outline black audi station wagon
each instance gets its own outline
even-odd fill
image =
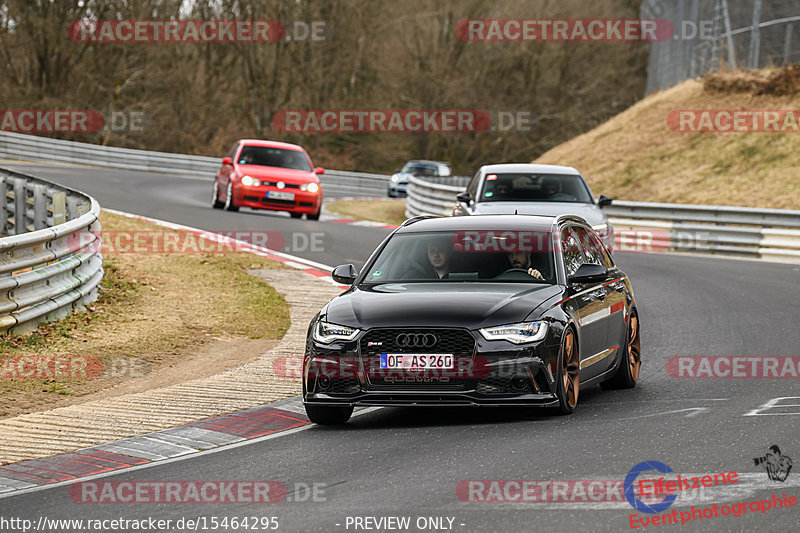
[[[418,217],[407,221],[384,240],[359,273],[352,264],[334,268],[333,279],[351,287],[326,305],[309,325],[303,365],[303,400],[310,421],[321,424],[340,424],[348,421],[355,406],[552,406],[566,414],[577,408],[580,387],[598,383],[605,388],[630,388],[636,385],[641,365],[639,323],[632,287],[627,275],[618,268],[599,237],[583,219],[575,216],[490,215],[470,217]]]

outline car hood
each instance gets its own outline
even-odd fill
[[[252,177],[260,179],[281,180],[291,183],[298,182],[318,181],[318,177],[314,172],[283,168],[279,167],[272,167],[260,165],[248,165],[243,164],[236,166],[241,175],[248,175]]]
[[[472,214],[513,214],[515,211],[520,214],[554,216],[561,215],[576,215],[585,219],[588,224],[593,225],[607,223],[605,215],[597,205],[591,204],[568,202],[480,202],[475,204],[472,210]]]
[[[564,287],[555,285],[512,283],[492,283],[428,282],[424,283],[391,283],[353,288],[331,301],[322,312],[323,319],[336,324],[360,328],[425,326],[434,327],[463,327],[474,329],[524,321],[540,305],[563,294]]]

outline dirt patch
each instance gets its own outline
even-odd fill
[[[733,71],[708,74],[703,79],[704,87],[707,91],[727,93],[748,93],[754,96],[768,95],[777,96],[786,96],[796,94],[800,88],[800,65],[787,65],[779,69],[768,71]]]
[[[154,253],[107,254],[104,259],[105,274],[97,301],[84,311],[74,313],[62,321],[42,325],[30,335],[0,338],[0,418],[165,386],[212,375],[255,359],[275,345],[290,326],[288,307],[283,297],[263,280],[248,273],[248,269],[284,269],[282,264],[252,254],[237,252],[233,253],[158,254]],[[104,232],[151,231],[163,229],[145,222],[104,212],[100,217]]]

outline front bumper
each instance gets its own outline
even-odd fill
[[[524,347],[503,341],[486,341],[475,334],[475,348],[469,353],[455,354],[455,367],[452,371],[409,372],[381,370],[375,353],[362,353],[360,340],[334,345],[321,345],[309,339],[303,365],[303,403],[314,405],[387,406],[549,406],[557,403],[555,376],[557,370],[558,345],[552,346],[546,340]],[[385,347],[386,352],[391,354],[391,347]]]
[[[391,196],[407,196],[407,183],[398,183],[390,182],[388,188],[388,194]]]
[[[294,200],[280,200],[267,198],[266,191],[279,191],[274,187],[246,187],[241,185],[234,189],[234,195],[235,205],[248,208],[295,212],[306,214],[315,214],[319,212],[322,204],[322,191],[315,193],[308,192],[297,189],[284,189],[283,192],[290,192],[294,194]]]

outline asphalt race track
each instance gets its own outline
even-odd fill
[[[74,504],[65,485],[0,499],[2,516],[106,519],[143,517],[166,518],[274,516],[279,518],[279,531],[348,531],[391,530],[387,523],[355,522],[354,517],[410,517],[411,531],[435,529],[437,522],[417,523],[418,517],[445,517],[438,530],[471,532],[576,531],[628,531],[633,508],[625,502],[584,501],[575,496],[567,503],[529,501],[481,502],[460,500],[457,486],[464,480],[621,480],[640,461],[660,461],[682,474],[740,473],[740,482],[715,492],[707,501],[678,500],[674,508],[680,513],[695,505],[731,504],[783,495],[800,496],[800,473],[797,466],[785,482],[771,481],[754,460],[775,444],[796,462],[800,460],[800,405],[798,378],[687,379],[669,376],[666,361],[673,356],[800,356],[800,324],[796,312],[800,298],[800,266],[672,254],[618,254],[617,261],[633,280],[642,326],[642,374],[637,388],[626,391],[581,390],[579,409],[565,418],[542,410],[456,409],[379,409],[364,411],[343,428],[309,426],[269,439],[103,478],[116,481],[233,480],[277,480],[291,488],[317,485],[325,494],[306,502],[303,490],[291,491],[286,501],[273,504]],[[296,255],[328,265],[350,262],[360,265],[389,230],[321,221],[292,220],[284,213],[216,211],[209,206],[210,180],[178,178],[168,175],[49,165],[3,164],[92,194],[103,206],[214,231],[263,230],[324,233],[324,251],[295,251]],[[692,521],[681,528],[692,531],[797,531],[798,507]],[[778,402],[787,406],[750,413],[772,399],[789,397]],[[672,525],[651,525],[647,531],[673,529]]]

